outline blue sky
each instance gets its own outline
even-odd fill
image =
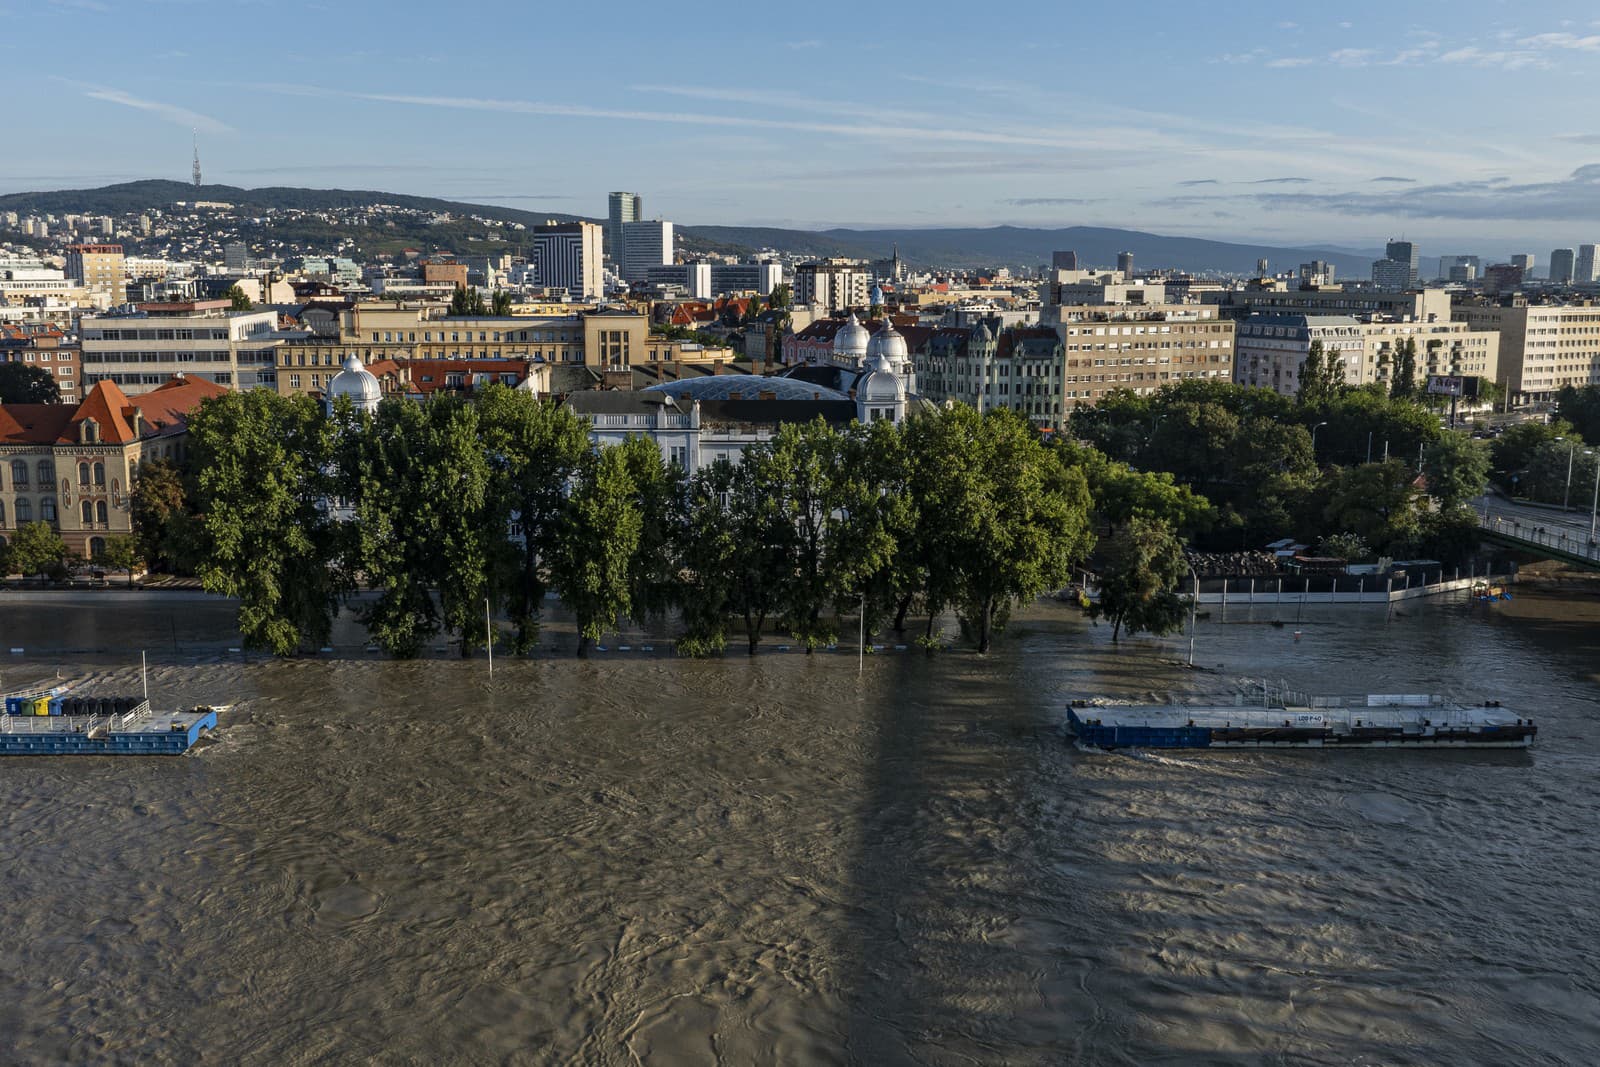
[[[1187,2],[868,5],[519,5],[495,1],[455,6],[367,0],[0,0],[9,153],[0,167],[0,191],[84,186],[151,176],[187,178],[191,128],[198,128],[208,182],[382,189],[573,213],[601,214],[609,188],[643,192],[648,213],[682,222],[791,226],[1108,225],[1213,237],[1365,247],[1402,233],[1433,253],[1528,250],[1600,240],[1600,122],[1589,87],[1600,72],[1600,7],[1563,0],[1399,0],[1328,5]]]

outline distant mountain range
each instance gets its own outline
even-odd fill
[[[1113,268],[1119,252],[1133,252],[1137,267],[1252,274],[1259,259],[1267,259],[1274,271],[1286,271],[1317,257],[1332,263],[1343,277],[1365,278],[1377,253],[1236,243],[1101,227],[1039,229],[1016,227],[805,231],[775,228],[706,225],[678,227],[685,251],[743,254],[767,248],[802,256],[884,259],[897,247],[902,258],[913,266],[937,268],[1030,267],[1049,263],[1054,250],[1073,250],[1083,266]],[[572,221],[585,217],[377,191],[272,187],[249,189],[226,185],[195,186],[178,181],[144,180],[92,189],[17,193],[0,196],[0,210],[24,213],[126,214],[195,200],[222,201],[241,207],[314,210],[390,204],[422,211],[478,216],[532,226],[547,220]],[[359,233],[340,233],[364,244],[392,245],[399,237],[424,242],[429,238],[460,239],[457,228],[434,234],[421,228],[402,234],[389,228],[366,239]],[[453,250],[463,253],[489,250],[482,242]]]

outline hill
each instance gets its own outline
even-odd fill
[[[1244,274],[1254,272],[1257,260],[1266,258],[1275,271],[1289,270],[1316,257],[1334,264],[1342,276],[1366,278],[1373,257],[1311,249],[1235,243],[1197,238],[1175,237],[1124,229],[1093,227],[1038,229],[1016,227],[871,230],[833,229],[817,232],[748,227],[694,226],[687,230],[710,245],[757,248],[769,247],[805,255],[887,258],[896,245],[902,258],[913,264],[934,267],[1033,266],[1049,263],[1053,250],[1074,250],[1083,266],[1114,267],[1119,252],[1133,252],[1137,266]]]
[[[1130,250],[1139,266],[1244,274],[1253,272],[1258,259],[1266,258],[1277,272],[1317,257],[1332,262],[1344,277],[1366,278],[1373,256],[1341,250],[1245,244],[1102,227],[1043,229],[1016,227],[864,230],[839,228],[817,232],[792,229],[706,225],[678,227],[685,251],[743,254],[766,248],[806,257],[887,258],[896,246],[909,264],[931,268],[1032,267],[1049,262],[1053,250],[1075,250],[1084,266],[1114,267],[1118,253]],[[545,211],[538,212],[380,191],[278,187],[250,189],[228,185],[193,186],[179,181],[144,180],[91,189],[17,193],[0,196],[0,211],[41,214],[78,213],[120,215],[197,200],[228,202],[243,210],[314,210],[390,205],[424,212],[469,215],[530,226],[549,220],[575,221],[586,217]],[[474,251],[489,251],[504,245],[463,222],[437,227],[418,225],[327,229],[314,224],[273,226],[273,237],[314,243],[323,237],[354,240],[366,252],[390,250],[410,244],[426,248],[446,248],[471,239]]]

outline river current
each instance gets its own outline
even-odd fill
[[[1445,600],[1381,607],[1235,608],[1200,622],[1196,673],[1181,668],[1187,638],[1123,640],[1056,604],[1024,612],[988,655],[877,654],[777,652],[692,663],[638,633],[580,663],[563,633],[532,659],[464,660],[383,661],[343,627],[334,653],[295,662],[240,657],[228,603],[174,594],[0,594],[0,670],[7,685],[62,673],[103,692],[136,692],[138,649],[149,649],[151,694],[158,707],[238,700],[215,740],[185,759],[9,759],[0,764],[0,1063],[234,1064],[1589,1064],[1600,1062],[1600,600],[1528,589],[1489,610]],[[1441,692],[1498,699],[1540,721],[1531,753],[1213,753],[1131,756],[1078,752],[1058,732],[1068,698],[1227,694],[1239,679],[1264,676],[1317,692]]]

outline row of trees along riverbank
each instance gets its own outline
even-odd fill
[[[582,420],[565,407],[508,389],[485,388],[475,400],[385,401],[371,417],[342,409],[327,419],[313,400],[254,392],[211,399],[193,417],[187,469],[147,465],[135,489],[135,531],[145,560],[198,574],[208,590],[240,598],[240,628],[250,646],[286,655],[326,643],[337,610],[361,589],[360,616],[373,642],[397,656],[415,655],[441,631],[459,638],[464,654],[486,643],[485,598],[511,623],[515,648],[534,646],[547,590],[577,616],[581,652],[622,619],[678,618],[684,654],[718,654],[739,633],[751,651],[774,621],[809,650],[837,639],[840,617],[864,609],[869,633],[923,618],[921,641],[936,644],[935,618],[954,611],[968,640],[985,652],[1015,606],[1062,586],[1086,563],[1097,573],[1102,595],[1091,610],[1122,631],[1171,632],[1184,618],[1185,543],[1226,551],[1289,535],[1339,548],[1342,555],[1464,559],[1475,546],[1477,526],[1462,504],[1482,490],[1489,454],[1479,443],[1443,430],[1425,407],[1375,389],[1342,389],[1310,401],[1229,384],[1193,381],[1144,396],[1119,392],[1073,415],[1074,438],[1039,434],[1017,415],[957,406],[894,424],[785,426],[770,443],[688,476],[643,438],[596,449]]]
[[[138,539],[147,558],[198,574],[209,591],[239,598],[239,628],[250,646],[286,655],[326,644],[338,608],[362,588],[359,613],[372,641],[398,657],[415,655],[441,631],[458,637],[465,652],[485,645],[484,600],[510,620],[517,650],[534,646],[547,589],[577,617],[581,652],[626,616],[639,620],[677,616],[685,655],[717,654],[737,632],[752,652],[774,620],[809,650],[837,639],[839,615],[863,609],[869,633],[925,616],[922,641],[935,644],[934,619],[952,610],[975,647],[986,652],[1014,606],[1065,585],[1096,544],[1096,531],[1155,540],[1161,560],[1130,552],[1130,597],[1170,593],[1183,562],[1176,531],[1209,506],[1162,475],[1141,475],[1088,449],[1053,447],[1013,413],[957,407],[894,424],[784,426],[770,443],[688,476],[644,437],[596,449],[582,420],[563,406],[493,386],[472,400],[386,401],[370,416],[341,408],[330,420],[313,401],[256,391],[209,400],[191,419],[187,469],[148,465],[136,488]],[[1154,620],[1134,609],[1125,622],[1148,627]]]

